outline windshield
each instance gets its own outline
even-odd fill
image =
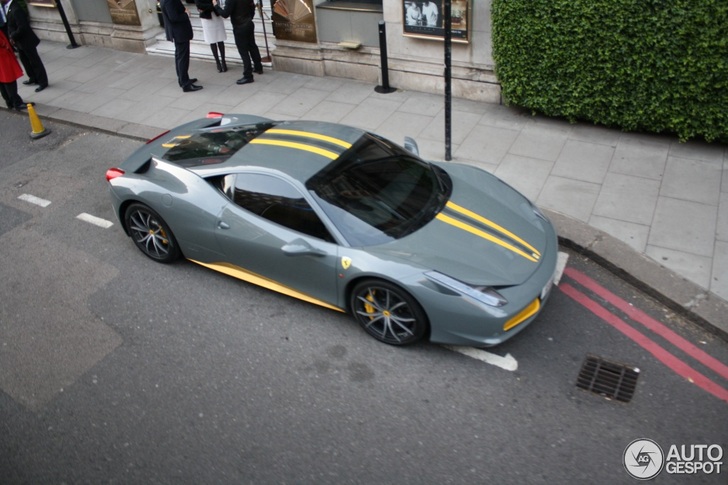
[[[406,236],[427,224],[442,208],[449,197],[451,190],[451,181],[444,171],[419,159],[403,149],[371,134],[367,134],[354,145],[346,156],[330,165],[309,180],[306,185],[311,194],[351,246],[365,246],[381,244]]]

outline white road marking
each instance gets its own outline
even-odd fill
[[[29,194],[23,194],[18,197],[18,199],[43,207],[46,207],[51,204],[51,201],[46,200]]]
[[[81,213],[75,218],[103,228],[108,228],[114,225],[113,223],[104,219],[85,213]]]
[[[518,369],[518,362],[509,352],[505,357],[482,350],[471,347],[459,346],[452,346],[446,345],[445,348],[450,350],[498,367],[512,372]]]
[[[559,283],[562,276],[568,260],[569,256],[568,254],[563,252],[558,253],[556,269],[554,280],[554,284],[558,286]]]

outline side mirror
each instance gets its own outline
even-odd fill
[[[419,156],[419,149],[416,141],[412,138],[408,136],[404,136],[404,148],[414,154],[418,156]]]

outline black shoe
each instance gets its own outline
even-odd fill
[[[15,110],[18,111],[26,110],[28,105],[35,106],[35,103],[33,102],[29,102],[31,103],[27,103],[23,104],[24,103],[19,104],[14,107]]]
[[[47,83],[46,85],[39,85],[35,90],[35,92],[40,92],[44,90],[44,89],[48,87]]]
[[[243,77],[243,78],[237,80],[236,83],[236,84],[240,85],[252,83],[254,82],[254,80],[251,76],[251,78],[247,78]]]
[[[259,68],[254,69],[254,72],[257,74],[262,75],[263,73],[263,68],[262,66]]]
[[[198,91],[202,89],[203,89],[203,87],[198,85],[193,84],[189,84],[183,88],[183,92],[189,92]]]
[[[193,84],[197,82],[199,80],[196,78],[192,78],[189,80],[190,84]]]
[[[35,80],[29,79],[24,81],[23,80],[22,84],[27,85],[33,85],[38,83]]]
[[[228,69],[227,68],[226,61],[224,59],[221,61],[222,71],[220,72],[227,72]]]

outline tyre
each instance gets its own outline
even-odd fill
[[[162,263],[170,263],[178,259],[181,254],[177,243],[171,231],[165,222],[155,211],[143,204],[135,203],[128,207],[125,214],[125,223],[136,246],[147,256],[155,261]]]
[[[427,318],[421,307],[412,296],[399,287],[385,281],[371,279],[360,282],[356,285],[351,293],[350,306],[353,316],[367,333],[378,340],[391,345],[409,345],[422,339],[426,333],[428,328]]]

